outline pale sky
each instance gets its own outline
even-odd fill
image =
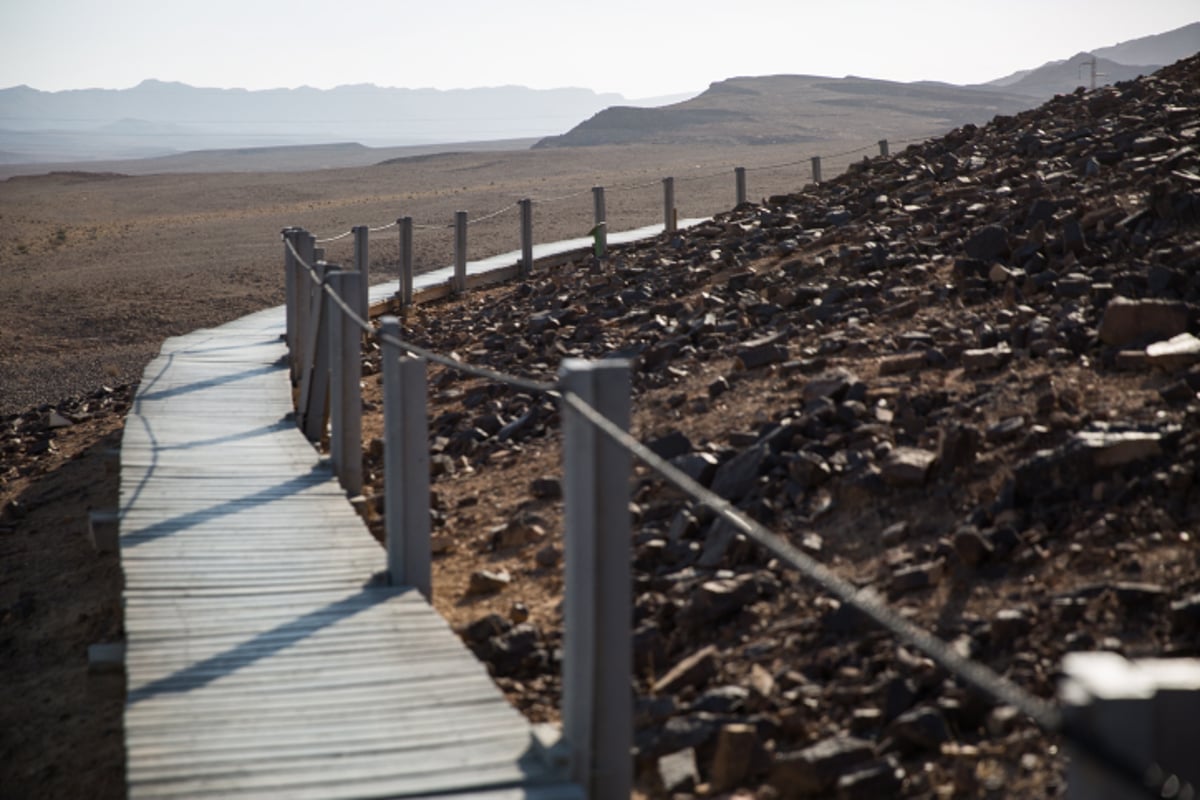
[[[147,78],[188,83],[194,86],[258,89],[307,85],[324,89],[357,82],[396,87],[451,89],[515,84],[538,88],[575,86],[637,98],[704,89],[709,83],[738,75],[796,74],[855,75],[904,81],[927,79],[959,83],[982,82],[1082,51],[1176,28],[1200,20],[1198,0],[890,0],[749,0],[598,0],[587,4],[573,0],[437,0],[364,0],[337,3],[313,0],[0,0],[0,88],[24,84],[43,90],[130,87]]]

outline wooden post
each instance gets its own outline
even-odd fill
[[[527,198],[519,201],[521,225],[521,262],[519,272],[523,277],[531,274],[533,262],[533,219],[532,200]]]
[[[887,139],[881,139],[878,143],[880,156],[885,157],[889,156],[889,147]]]
[[[570,778],[582,785],[588,798],[629,798],[632,785],[631,617],[632,613],[630,481],[632,458],[628,451],[608,438],[568,405],[563,404],[563,424],[565,540],[564,555],[564,637],[562,711],[564,738],[569,749]],[[630,365],[625,359],[593,362],[565,358],[559,374],[563,390],[574,393],[625,431],[630,423]]]
[[[1162,770],[1196,786],[1200,786],[1200,768],[1195,755],[1200,752],[1200,739],[1195,720],[1200,717],[1200,658],[1126,660],[1122,655],[1110,652],[1078,652],[1064,655],[1059,695],[1067,726],[1087,733],[1096,742],[1136,764],[1157,764]],[[1137,785],[1126,786],[1114,779],[1104,763],[1098,763],[1072,748],[1068,742],[1067,800],[1131,800],[1148,796],[1144,787]]]
[[[747,202],[746,169],[743,167],[735,167],[735,174],[736,200],[735,206],[739,206]]]
[[[357,297],[346,298],[348,303],[358,314],[364,320],[369,319],[369,301],[368,297],[369,283],[369,226],[356,226],[352,228],[354,236],[354,258],[355,268],[363,277]]]
[[[400,298],[402,307],[409,307],[413,301],[413,220],[411,216],[398,218],[400,262]]]
[[[328,348],[328,315],[322,312],[325,307],[325,295],[320,287],[314,286],[310,307],[310,321],[303,365],[298,413],[298,418],[303,426],[305,434],[311,442],[319,442],[324,432],[327,409],[330,355]],[[314,266],[319,280],[324,281],[327,271],[339,267],[318,260]]]
[[[297,296],[298,289],[295,258],[291,249],[295,247],[297,229],[289,227],[282,230],[282,235],[284,242],[285,309],[286,318],[285,325],[285,340],[288,351],[289,363],[294,365],[296,358],[296,330],[298,301]]]
[[[594,234],[596,242],[596,256],[601,257],[605,254],[607,245],[607,235],[605,189],[601,186],[594,186],[592,190],[594,211]]]
[[[674,177],[668,177],[663,179],[664,202],[664,230],[668,233],[673,233],[676,229],[674,182]]]
[[[814,183],[818,184],[822,182],[821,173],[821,160],[820,156],[815,156],[811,158],[812,172],[812,178]]]
[[[302,229],[298,229],[295,235],[296,249],[304,264],[298,259],[294,263],[295,281],[297,289],[296,322],[296,351],[293,355],[291,375],[293,386],[301,381],[301,372],[305,367],[306,345],[311,335],[312,315],[312,299],[316,287],[310,276],[308,266],[316,265],[315,252],[315,236]]]
[[[337,305],[332,297],[327,296],[326,314],[330,339],[331,371],[330,385],[331,457],[335,472],[343,488],[352,496],[361,494],[363,485],[362,455],[361,330],[356,322]],[[352,308],[360,296],[360,289],[364,276],[356,271],[336,271],[329,274],[329,283],[334,293]]]
[[[468,216],[466,211],[455,211],[454,266],[454,277],[451,290],[456,294],[463,294],[466,290],[467,236]]]
[[[384,437],[385,519],[389,580],[394,585],[404,585],[416,587],[427,600],[431,599],[431,573],[429,461],[426,400],[426,365],[423,359],[403,357],[400,348],[387,340],[400,338],[399,321],[393,316],[383,316],[381,320],[382,362],[385,427]]]

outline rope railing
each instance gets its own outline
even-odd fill
[[[303,270],[318,296],[325,299],[363,335],[378,342],[385,353],[405,354],[474,377],[556,400],[566,413],[568,409],[623,452],[638,460],[697,507],[702,507],[843,604],[856,610],[899,640],[915,648],[960,681],[998,703],[1011,706],[1048,733],[1061,735],[1072,747],[1132,790],[1159,797],[1164,786],[1182,785],[1178,778],[1122,753],[1064,717],[1059,707],[1030,693],[986,665],[966,657],[938,637],[899,614],[873,590],[860,588],[735,508],[731,503],[692,479],[628,433],[627,428],[614,421],[611,408],[604,411],[567,386],[574,378],[566,365],[558,380],[552,382],[517,376],[450,357],[401,338],[394,320],[378,330],[370,321],[362,304],[357,308],[335,288],[336,276],[346,272],[323,262],[312,263],[294,242],[295,228],[284,232],[286,260]],[[302,426],[314,415],[325,418],[319,404],[298,415]],[[319,324],[332,324],[331,319],[320,323],[322,303],[312,300],[312,315]],[[521,204],[514,203],[475,221],[480,222],[500,215]],[[603,190],[594,186],[598,216],[603,207]],[[421,486],[404,490],[412,493],[410,502],[420,502]],[[829,156],[836,159],[868,150],[869,146]],[[303,370],[313,369],[313,354],[305,351]],[[405,505],[388,496],[385,509]],[[600,482],[627,478],[597,475]],[[658,185],[657,181],[631,185],[640,188]],[[586,194],[584,190],[557,199],[568,199]],[[294,345],[299,333],[289,333],[289,343]],[[465,289],[465,280],[453,282],[460,291]],[[800,161],[775,166],[779,168],[804,163]],[[620,738],[626,735],[618,731],[609,733]],[[306,295],[299,291],[296,302]]]
[[[811,163],[813,159],[836,159],[869,151],[878,145],[868,144],[851,150],[830,154],[818,155],[792,161],[743,167],[746,172],[763,172],[801,166]],[[586,195],[592,189],[588,188],[561,195],[546,197],[528,195],[524,198],[540,204],[549,204],[561,202]],[[605,188],[617,191],[636,191],[661,185],[661,178],[649,181],[615,184]],[[468,224],[472,225],[498,217],[518,207],[520,201],[516,200],[506,206],[478,217],[470,217]],[[685,175],[675,178],[680,183],[714,179],[727,174],[732,165],[727,165],[720,171],[715,171],[700,175]],[[455,224],[420,223],[413,226],[414,230],[444,230],[453,228]],[[347,231],[315,240],[317,244],[331,243],[351,236],[354,231]],[[397,226],[393,221],[376,227],[369,227],[370,232],[381,232]],[[907,144],[925,141],[925,137],[893,141],[894,144]],[[880,140],[878,144],[881,150],[886,150],[888,140]]]

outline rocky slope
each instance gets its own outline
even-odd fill
[[[1190,337],[1200,319],[1200,57],[1134,82],[1056,98],[1041,107],[861,163],[836,180],[725,213],[700,228],[412,314],[405,333],[419,344],[519,374],[551,378],[561,357],[627,356],[635,361],[634,432],[661,454],[844,576],[885,596],[905,615],[1038,696],[1053,698],[1061,658],[1069,651],[1103,649],[1135,656],[1196,655],[1200,607],[1197,468],[1200,464],[1200,341]],[[1061,744],[1006,707],[969,691],[922,655],[878,632],[640,468],[633,484],[637,757],[644,791],[663,796],[711,795],[741,789],[761,797],[1058,796],[1064,791]],[[561,529],[557,411],[548,401],[434,368],[430,386],[436,534],[435,600],[517,704],[533,718],[552,718],[557,708]],[[379,530],[381,470],[379,442],[367,448],[368,512]]]

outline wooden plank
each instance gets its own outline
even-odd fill
[[[292,423],[289,371],[282,360],[282,309],[273,309],[222,327],[170,339],[146,372],[128,417],[122,447],[119,519],[127,638],[125,735],[129,797],[416,797],[434,793],[442,797],[547,800],[582,796],[531,754],[530,729],[447,625],[413,589],[380,584],[386,554],[353,511],[323,458]]]

